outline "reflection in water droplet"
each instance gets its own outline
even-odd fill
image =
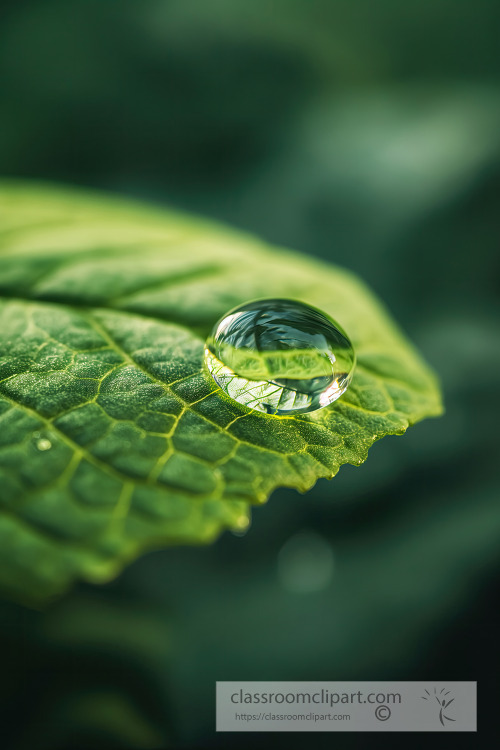
[[[304,303],[283,299],[265,299],[245,304],[231,311],[218,321],[206,342],[205,361],[214,380],[230,397],[250,408],[270,414],[284,415],[315,411],[328,405],[341,396],[350,384],[355,364],[355,355],[352,345],[341,327],[324,313]]]
[[[52,444],[50,440],[43,438],[41,438],[36,441],[36,446],[39,451],[46,451],[51,449],[52,448]]]
[[[283,587],[290,592],[304,594],[323,590],[331,583],[334,567],[334,559],[331,546],[328,541],[315,532],[303,531],[293,536],[283,545],[278,557],[278,576]]]

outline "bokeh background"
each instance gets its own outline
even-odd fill
[[[454,747],[482,746],[498,715],[499,618],[497,610],[500,522],[497,433],[499,352],[498,333],[500,138],[500,5],[489,0],[422,0],[418,3],[381,0],[3,0],[0,21],[0,163],[3,174],[95,187],[206,215],[356,271],[379,294],[443,379],[447,416],[420,424],[403,437],[383,439],[361,468],[343,467],[334,482],[321,481],[306,496],[284,489],[254,513],[252,528],[241,538],[226,532],[214,546],[152,552],[133,564],[114,583],[100,587],[81,585],[45,613],[1,603],[1,637],[0,706],[3,746],[17,750],[70,750],[74,748],[253,747],[385,747],[402,743],[399,735],[216,735],[214,729],[214,680],[479,679],[480,735],[453,736]],[[423,739],[409,734],[404,744],[421,748]],[[428,735],[424,742],[442,746],[442,736]]]

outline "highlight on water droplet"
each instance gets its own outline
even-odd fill
[[[39,438],[36,442],[36,448],[40,451],[46,451],[51,449],[52,445],[51,441],[45,438]]]
[[[323,312],[302,302],[286,299],[263,299],[244,304],[230,311],[216,323],[205,344],[205,362],[216,383],[234,400],[252,409],[274,415],[287,415],[314,411],[328,406],[345,392],[351,382],[356,359],[352,345],[342,327]]]

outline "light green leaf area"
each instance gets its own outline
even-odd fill
[[[239,376],[253,380],[265,380],[281,378],[302,380],[319,377],[332,377],[333,368],[331,360],[322,352],[304,349],[292,349],[280,351],[260,351],[245,349],[238,349],[228,344],[219,346],[219,356],[223,363]],[[336,371],[341,371],[342,364],[336,362]],[[213,351],[216,347],[211,347]]]
[[[6,182],[0,192],[0,586],[10,596],[37,605],[65,591],[75,579],[99,582],[108,580],[142,551],[167,545],[207,543],[225,529],[245,529],[251,505],[265,502],[275,487],[286,486],[305,492],[321,477],[332,478],[342,463],[362,464],[371,445],[382,436],[402,433],[411,423],[442,412],[435,377],[365,286],[350,273],[268,245],[251,237],[187,217],[76,190]],[[203,366],[204,341],[218,318],[231,308],[250,299],[267,296],[296,298],[324,310],[345,328],[359,359],[352,384],[342,398],[322,411],[294,417],[273,417],[246,409],[223,394]]]

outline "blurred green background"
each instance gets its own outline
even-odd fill
[[[401,744],[398,735],[214,734],[214,680],[479,679],[481,737],[493,730],[499,694],[493,667],[499,659],[497,610],[500,516],[497,474],[498,334],[500,139],[500,5],[489,0],[464,1],[338,0],[4,0],[0,18],[0,163],[3,174],[91,186],[210,216],[356,271],[375,289],[443,378],[447,416],[418,425],[403,438],[389,438],[374,446],[362,468],[343,467],[334,482],[321,481],[305,496],[283,489],[254,514],[252,528],[240,539],[228,532],[212,547],[175,549],[148,554],[103,588],[82,585],[45,613],[38,613],[5,603],[0,605],[3,654],[0,687],[3,743],[11,749],[222,747],[374,747]],[[454,736],[454,747],[471,747],[475,736]],[[408,735],[404,744],[421,748],[422,739]]]

